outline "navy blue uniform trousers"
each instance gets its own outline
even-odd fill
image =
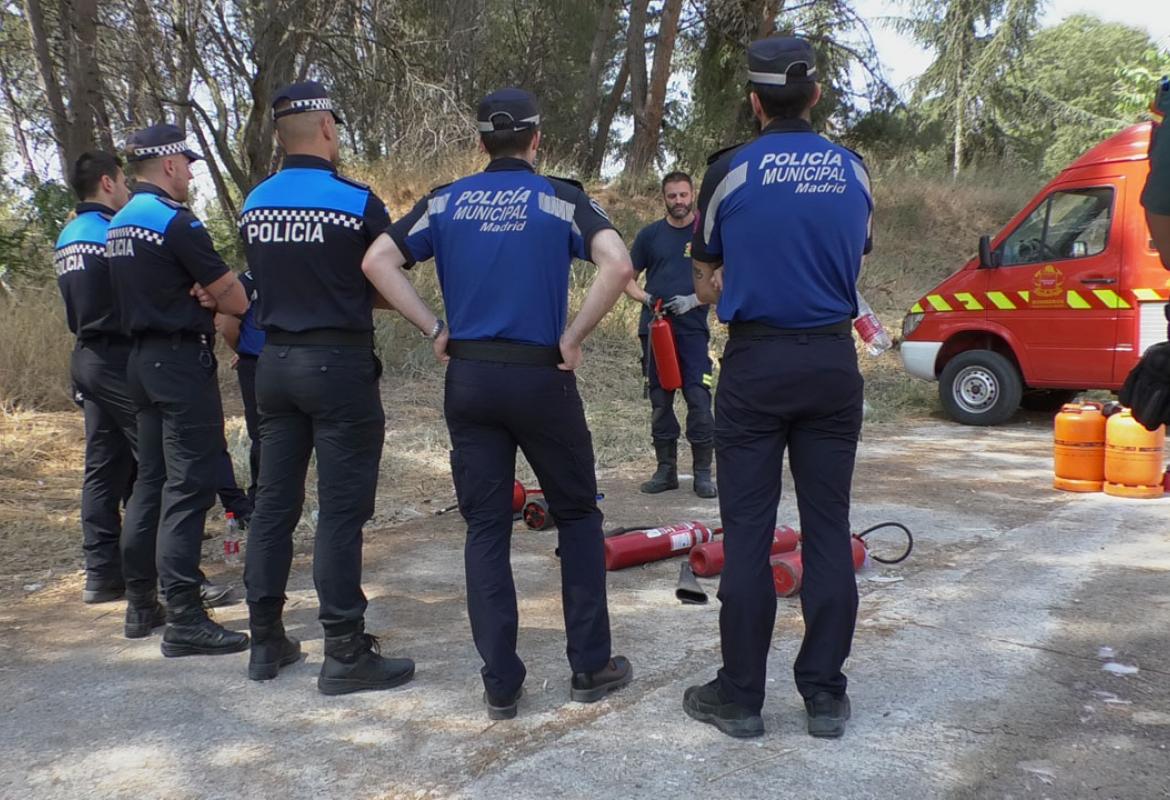
[[[153,533],[142,541],[129,537],[123,543],[121,508],[134,472],[137,441],[136,405],[129,395],[126,383],[126,371],[130,348],[129,343],[102,337],[78,341],[71,358],[71,378],[82,395],[86,437],[85,468],[81,500],[81,514],[87,583],[102,588],[119,588],[125,585],[121,551],[124,546],[141,551],[130,553],[127,577],[148,592],[156,580],[154,554],[155,539]]]
[[[850,493],[857,443],[861,427],[863,384],[850,334],[814,334],[742,338],[733,335],[724,352],[715,413],[717,476],[726,560],[719,588],[723,665],[718,676],[726,697],[757,713],[764,702],[766,664],[772,638],[777,604],[769,558],[781,489],[783,459],[786,449],[795,486],[802,535],[803,579],[801,601],[806,633],[794,667],[797,688],[806,699],[821,690],[840,695],[847,687],[841,669],[850,651],[858,602],[851,552]]]
[[[712,366],[709,354],[709,335],[701,332],[682,331],[675,330],[675,341],[683,384],[682,393],[687,406],[686,439],[693,444],[709,445],[713,438],[712,398],[709,383],[712,379]],[[648,348],[648,335],[641,335],[643,365],[647,375],[652,412],[651,421],[652,439],[673,441],[679,438],[681,429],[673,407],[675,392],[663,390],[659,381],[657,366]]]
[[[269,345],[259,358],[256,385],[263,453],[256,502],[249,532],[245,568],[246,599],[253,606],[282,607],[293,556],[293,533],[302,515],[307,471],[311,455],[316,452],[319,509],[314,549],[313,574],[319,601],[319,618],[328,636],[342,636],[363,630],[367,600],[361,588],[363,525],[372,517],[386,425],[379,388],[381,365],[370,346]]]
[[[596,503],[596,482],[593,448],[574,374],[553,367],[494,363],[452,358],[446,373],[445,414],[452,442],[452,471],[460,510],[468,525],[465,552],[468,610],[474,641],[484,663],[482,674],[486,689],[495,696],[508,696],[521,686],[527,672],[517,653],[518,611],[509,551],[513,524],[512,501],[517,446],[533,468],[557,526],[568,659],[573,672],[594,672],[608,663],[611,653],[601,512]]]
[[[208,341],[189,335],[137,337],[132,345],[127,371],[128,392],[137,405],[138,471],[123,523],[137,553],[146,553],[145,542],[157,535],[157,564],[159,580],[168,601],[197,591],[204,578],[199,566],[207,511],[214,503],[224,449],[223,413],[217,378],[217,363]],[[127,589],[131,599],[144,593],[132,585],[127,568]],[[123,560],[127,562],[127,546],[123,546]]]

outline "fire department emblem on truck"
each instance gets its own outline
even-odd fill
[[[1065,306],[1064,274],[1054,265],[1049,264],[1036,272],[1033,277],[1034,281],[1032,307],[1055,306]]]

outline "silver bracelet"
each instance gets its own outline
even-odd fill
[[[433,341],[439,336],[446,327],[445,321],[438,317],[430,333],[425,335],[427,338]]]

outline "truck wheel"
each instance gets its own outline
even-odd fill
[[[1021,378],[1016,368],[1009,359],[995,352],[987,350],[971,350],[960,353],[948,362],[941,373],[939,388],[942,405],[949,416],[962,424],[982,426],[997,425],[1007,420],[1019,407],[1023,389]]]
[[[1033,390],[1024,393],[1021,400],[1021,408],[1031,411],[1056,413],[1065,404],[1071,402],[1080,393],[1075,390]]]

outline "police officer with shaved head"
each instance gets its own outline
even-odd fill
[[[851,711],[842,666],[850,651],[857,607],[849,515],[851,479],[862,418],[862,383],[851,333],[851,319],[857,315],[856,284],[864,253],[869,252],[872,203],[867,174],[860,157],[814,133],[809,113],[820,97],[814,50],[800,38],[776,37],[751,43],[747,51],[751,109],[763,129],[756,139],[712,156],[699,195],[699,220],[692,247],[696,293],[701,301],[714,303],[730,334],[723,358],[715,415],[717,474],[726,561],[719,589],[723,665],[712,682],[686,690],[683,707],[689,715],[737,738],[762,735],[767,663],[777,606],[769,557],[781,491],[782,463],[786,449],[795,486],[802,533],[804,640],[795,664],[796,685],[805,702],[809,734],[824,737],[842,736]]]
[[[136,434],[136,408],[127,391],[124,379],[131,341],[122,334],[111,294],[105,246],[107,228],[113,215],[130,200],[121,159],[110,153],[86,152],[73,164],[69,180],[78,198],[75,218],[64,227],[56,243],[54,262],[70,330],[77,338],[71,361],[71,375],[85,414],[85,469],[81,501],[81,517],[86,574],[83,601],[91,604],[121,599],[126,589],[120,552],[121,530],[120,506],[133,469]],[[152,589],[155,581],[153,558],[146,559],[144,574],[126,576]]]
[[[338,175],[339,119],[323,86],[311,81],[284,86],[274,97],[273,110],[277,139],[287,154],[281,170],[257,186],[247,197],[239,223],[257,299],[256,324],[267,333],[255,373],[262,456],[246,559],[245,580],[253,641],[248,675],[253,680],[269,680],[300,657],[299,643],[286,635],[281,618],[293,553],[292,536],[302,514],[306,473],[312,453],[316,453],[319,510],[313,570],[325,635],[325,657],[318,680],[318,691],[331,695],[396,687],[412,679],[415,665],[410,659],[381,657],[376,638],[365,631],[366,598],[362,590],[362,529],[373,513],[384,435],[384,417],[379,387],[381,365],[374,351],[372,310],[377,296],[360,268],[367,246],[391,224],[384,204],[370,188]]]
[[[237,652],[247,647],[248,637],[217,625],[205,612],[201,589],[203,578],[199,565],[207,510],[213,505],[224,444],[223,417],[213,345],[213,312],[195,298],[203,292],[209,306],[224,313],[241,314],[248,308],[244,291],[214,248],[206,228],[186,206],[193,162],[202,157],[190,148],[180,128],[162,123],[134,133],[127,146],[137,179],[131,200],[109,222],[106,245],[111,283],[123,333],[133,338],[127,365],[127,385],[137,405],[138,471],[126,515],[124,536],[132,537],[123,554],[144,560],[157,531],[157,569],[166,600],[167,627],[160,647],[168,657]],[[158,607],[154,587],[127,585],[127,629],[149,627]],[[137,575],[149,571],[144,563],[131,566]]]
[[[448,363],[444,408],[452,443],[451,464],[460,509],[468,525],[465,552],[468,609],[475,644],[484,662],[482,673],[489,718],[514,718],[527,670],[517,654],[518,612],[510,562],[511,508],[516,452],[519,446],[535,472],[557,525],[572,700],[594,703],[633,678],[629,660],[611,653],[601,515],[597,506],[593,448],[573,370],[581,363],[581,342],[611,308],[633,274],[628,252],[603,211],[576,183],[537,174],[533,166],[541,140],[539,111],[534,96],[519,89],[502,89],[483,98],[477,113],[482,148],[491,158],[486,170],[434,190],[371,248],[363,265],[367,275],[390,304],[433,340],[436,354]],[[450,328],[417,295],[402,269],[434,257]],[[594,261],[600,271],[575,319],[566,326],[569,271],[573,257]]]

